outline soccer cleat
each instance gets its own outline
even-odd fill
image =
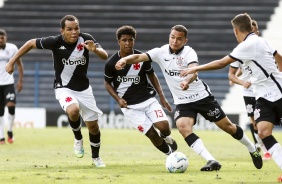
[[[11,144],[15,141],[13,140],[15,139],[8,137],[8,140],[7,141]]]
[[[4,145],[5,143],[5,139],[1,139],[0,141],[0,145]]]
[[[282,174],[281,176],[277,178],[277,181],[280,183],[282,183]]]
[[[178,147],[176,141],[169,136],[168,136],[164,138],[163,138],[167,144],[171,147],[172,151],[172,152],[176,151]]]
[[[268,152],[267,151],[264,155],[263,160],[270,160],[271,158],[271,154]]]
[[[12,131],[8,131],[7,133],[8,137],[7,141],[11,144],[14,142],[13,134]]]
[[[256,150],[255,152],[251,153],[250,154],[252,158],[253,163],[257,169],[261,169],[263,165],[262,157],[261,157],[260,153]]]
[[[106,167],[106,165],[99,156],[98,158],[92,158],[93,162],[93,164],[97,167]]]
[[[221,164],[215,160],[209,160],[205,166],[201,168],[201,171],[211,171],[216,170],[217,171],[221,169]]]
[[[77,158],[82,158],[84,155],[83,143],[83,139],[79,140],[76,140],[75,138],[74,143],[74,152]]]

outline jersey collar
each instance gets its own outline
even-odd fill
[[[6,46],[6,44],[3,44],[5,45],[1,48],[0,49],[1,49],[5,50]]]
[[[169,47],[170,54],[174,54],[177,55],[181,52],[182,52],[182,51],[184,48],[184,46],[175,52],[172,51],[171,47]]]
[[[246,36],[245,38],[244,41],[250,36],[256,34],[253,32],[251,32],[247,35]]]

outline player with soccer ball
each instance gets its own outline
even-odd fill
[[[197,114],[198,112],[206,119],[215,123],[218,127],[226,132],[241,143],[246,146],[252,158],[254,164],[257,169],[262,168],[262,159],[259,153],[256,149],[254,145],[244,133],[241,127],[234,124],[229,120],[212,94],[207,84],[198,77],[197,73],[191,74],[184,77],[179,76],[180,71],[198,65],[198,60],[196,52],[190,46],[185,46],[188,40],[187,38],[188,30],[182,25],[177,25],[172,27],[169,37],[169,44],[165,45],[160,48],[155,48],[143,54],[136,54],[121,58],[116,65],[116,69],[121,70],[128,64],[140,63],[145,61],[158,63],[162,71],[169,88],[172,94],[174,102],[176,106],[174,117],[178,129],[185,141],[195,152],[203,157],[207,161],[206,165],[201,168],[201,171],[209,171],[218,170],[221,168],[221,164],[213,157],[205,147],[202,141],[193,131],[193,127],[196,122]]]

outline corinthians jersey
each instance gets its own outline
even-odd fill
[[[64,41],[62,35],[52,36],[41,38],[36,39],[36,45],[38,49],[47,49],[52,51],[53,57],[53,62],[55,73],[54,88],[60,88],[64,87],[76,91],[83,91],[89,87],[89,80],[87,76],[87,72],[89,61],[89,51],[80,44],[88,40],[93,40],[97,47],[101,49],[101,47],[92,36],[86,33],[80,33],[79,37],[77,42],[73,44],[69,44]]]
[[[242,64],[238,61],[232,63],[231,62],[230,67],[238,69],[239,68],[241,69],[242,75],[239,77],[241,80],[251,82],[251,77],[248,72],[248,68],[243,68]],[[252,85],[248,88],[243,87],[243,96],[250,97],[255,97],[255,94],[253,93],[253,89]]]
[[[14,80],[13,73],[11,76],[10,74],[6,72],[5,67],[6,64],[8,63],[9,59],[13,57],[18,50],[17,46],[11,43],[6,43],[4,49],[0,49],[0,85],[3,85],[14,84]]]
[[[183,90],[180,86],[180,82],[184,80],[184,78],[179,76],[181,70],[186,69],[190,63],[198,63],[197,53],[189,46],[185,46],[177,53],[172,53],[170,49],[168,44],[159,48],[155,48],[147,52],[147,54],[151,61],[158,63],[162,71],[168,86],[173,96],[174,104],[183,104],[197,101],[211,95],[210,89],[209,89],[208,85],[198,78],[189,84],[188,90]]]
[[[276,101],[282,97],[282,73],[278,71],[277,65],[275,63],[274,55],[278,52],[272,48],[265,39],[262,38],[253,33],[248,34],[245,39],[245,40],[238,45],[232,52],[229,56],[234,59],[240,62],[243,66],[248,72],[251,76],[251,81],[255,95],[256,95],[256,99],[263,98],[267,100],[272,102]]]
[[[119,97],[127,101],[127,105],[132,105],[140,103],[150,98],[155,96],[156,93],[154,89],[148,81],[146,74],[153,74],[154,72],[150,62],[142,62],[135,64],[128,64],[121,70],[115,70],[115,64],[122,58],[119,53],[118,52],[112,56],[107,62],[105,66],[105,72],[104,76],[106,81],[110,84],[113,84],[114,89],[117,93]],[[137,50],[134,50],[134,54],[140,54],[141,52]]]

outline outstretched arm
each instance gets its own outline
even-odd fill
[[[117,70],[121,70],[126,64],[133,64],[141,62],[149,61],[149,56],[148,58],[147,54],[143,53],[141,54],[135,54],[127,56],[122,58],[117,62],[115,66]]]
[[[21,58],[15,63],[17,63],[18,75],[18,79],[16,87],[18,92],[20,92],[22,90],[23,86],[23,70],[24,72],[23,64]]]
[[[221,69],[233,62],[235,61],[235,60],[228,56],[225,56],[224,58],[217,60],[215,60],[209,63],[203,65],[195,66],[197,67],[188,68],[182,71],[181,70],[180,76],[187,76],[189,74],[195,73],[199,71],[214,70]]]
[[[95,44],[93,40],[87,40],[83,43],[82,44],[83,46],[90,51],[94,52],[100,59],[105,60],[108,58],[108,53],[102,48],[98,48],[96,44]]]
[[[172,109],[170,105],[165,97],[164,93],[163,92],[162,88],[157,77],[155,73],[151,74],[149,74],[147,75],[150,81],[154,87],[158,94],[160,98],[160,102],[162,106],[168,110],[170,112],[172,112]]]
[[[36,40],[34,39],[30,39],[32,40],[27,41],[18,51],[9,61],[6,65],[5,68],[7,73],[12,74],[14,71],[14,66],[15,62],[17,62],[23,55],[27,53],[32,49],[36,48]]]

